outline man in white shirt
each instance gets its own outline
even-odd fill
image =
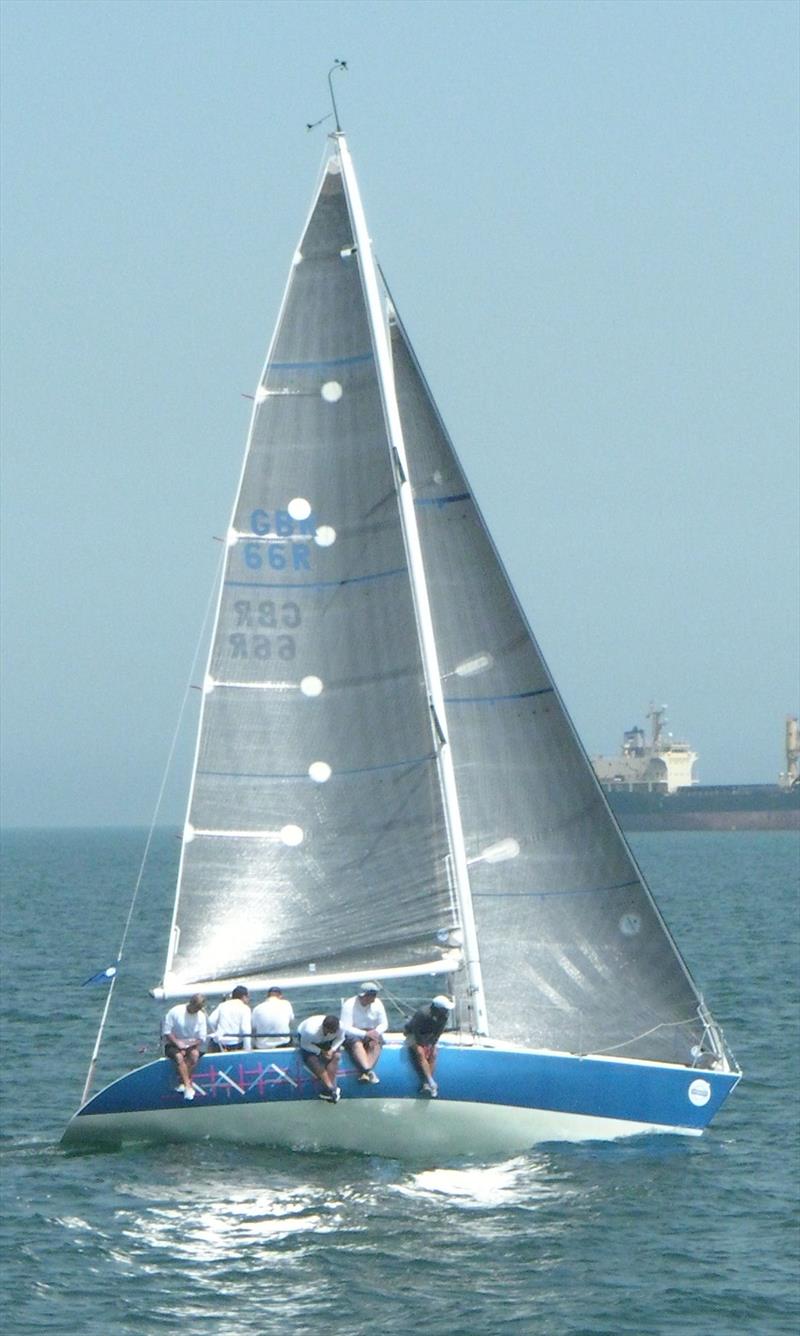
[[[183,1092],[185,1102],[196,1098],[192,1075],[207,1038],[207,1024],[204,1012],[205,1000],[201,994],[194,994],[186,1004],[178,1004],[171,1008],[164,1019],[162,1027],[165,1055],[173,1061],[180,1079],[178,1090]]]
[[[291,1003],[283,997],[281,988],[273,986],[268,989],[265,1000],[255,1007],[252,1012],[252,1025],[253,1047],[259,1050],[290,1046],[294,1013]]]
[[[301,1056],[305,1064],[323,1086],[318,1098],[331,1103],[338,1103],[341,1093],[336,1083],[336,1079],[341,1048],[345,1040],[345,1032],[341,1029],[338,1017],[331,1015],[313,1015],[298,1026]]]
[[[380,985],[372,980],[361,984],[358,994],[344,1001],[340,1017],[340,1024],[346,1035],[345,1046],[359,1072],[359,1082],[375,1084],[380,1082],[374,1069],[380,1056],[384,1034],[388,1028],[388,1020],[384,1006],[377,996]]]
[[[234,988],[230,996],[218,1005],[208,1018],[208,1025],[210,1038],[209,1049],[216,1052],[238,1051],[243,1049],[250,1050],[252,1027],[248,988],[240,985]]]

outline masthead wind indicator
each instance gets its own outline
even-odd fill
[[[328,73],[328,79],[330,96],[333,110],[315,122],[306,124],[306,129],[310,131],[332,117],[334,117],[337,133],[341,133],[341,126],[334,94],[332,82],[332,74],[337,70],[347,70],[348,66],[346,61],[336,58]]]

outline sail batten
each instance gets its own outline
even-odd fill
[[[289,681],[249,682],[244,681],[240,682],[228,680],[212,680],[207,689],[211,690],[221,689],[234,690],[250,690],[273,691],[300,690],[300,682]]]

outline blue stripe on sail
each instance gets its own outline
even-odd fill
[[[470,500],[472,496],[467,492],[459,494],[454,494],[442,497],[420,497],[414,499],[417,506],[433,506],[441,508],[448,504],[465,500]]]
[[[505,695],[462,697],[445,697],[445,704],[486,703],[497,703],[534,697],[553,692],[553,687],[525,691]]]
[[[475,890],[471,891],[473,898],[544,898],[583,895],[591,895],[639,887],[641,884],[637,878],[622,883],[571,890],[535,891],[484,892]]]
[[[404,566],[373,574],[355,577],[348,577],[340,580],[318,581],[277,581],[273,582],[255,581],[225,581],[225,587],[253,588],[308,589],[318,589],[342,587],[347,585],[365,583],[383,579],[406,573],[408,568]]]
[[[373,353],[368,353],[342,358],[313,361],[280,362],[276,361],[269,364],[268,371],[275,370],[299,370],[357,365],[373,361]]]
[[[412,767],[436,760],[436,753],[432,752],[418,757],[368,767],[334,770],[331,777],[341,778],[388,771],[394,769]],[[197,774],[206,777],[216,777],[240,779],[258,779],[284,781],[306,780],[315,784],[307,772],[292,773],[286,774],[262,772],[228,772],[204,770],[198,770]]]

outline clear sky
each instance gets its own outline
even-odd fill
[[[304,125],[328,111],[326,74],[334,56],[350,62],[337,93],[379,256],[468,475],[573,718],[590,752],[612,751],[653,700],[669,704],[671,729],[698,749],[702,782],[772,782],[782,767],[783,718],[798,709],[798,5],[784,2],[356,1],[190,0],[4,0],[3,21],[3,812],[5,824],[146,824],[150,819],[218,560],[244,448],[249,405],[324,148],[324,127],[308,134]],[[186,772],[168,787],[162,819],[182,820]]]

